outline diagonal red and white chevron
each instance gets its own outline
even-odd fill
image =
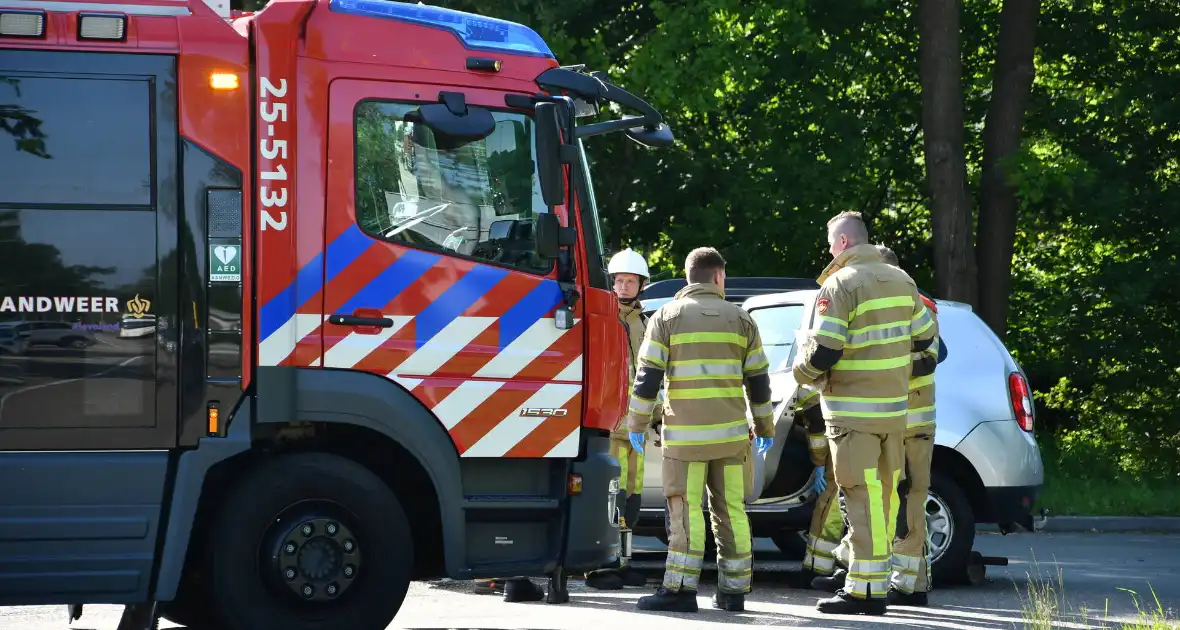
[[[569,330],[558,329],[553,318],[540,318],[500,351],[492,338],[480,339],[499,322],[497,317],[459,316],[419,348],[414,348],[413,333],[414,316],[384,314],[395,323],[375,334],[348,333],[326,349],[322,363],[323,367],[364,370],[381,374],[405,387],[434,413],[451,435],[462,457],[570,457],[578,455],[582,388],[581,319]],[[566,409],[566,415],[559,417],[525,417],[523,409]],[[555,363],[552,358],[573,356],[567,364]]]

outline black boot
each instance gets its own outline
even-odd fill
[[[545,593],[543,589],[532,582],[529,578],[511,578],[504,583],[504,601],[512,603],[519,602],[533,602],[540,601],[545,598]]]
[[[887,594],[887,604],[892,605],[915,607],[924,607],[928,606],[928,598],[926,592],[905,593],[892,587]]]
[[[624,586],[637,587],[642,587],[647,585],[647,576],[643,573],[637,570],[629,566],[618,571]]]
[[[636,606],[641,610],[667,612],[698,612],[698,607],[696,599],[697,594],[696,590],[671,591],[661,586],[654,595],[646,596],[639,599]]]
[[[833,575],[816,577],[811,583],[811,589],[832,593],[835,593],[844,587],[847,571],[843,569],[838,569]]]
[[[732,593],[725,593],[718,591],[714,596],[712,604],[714,608],[730,612],[744,612],[744,594]]]
[[[624,581],[617,569],[601,569],[592,572],[586,575],[586,585],[597,590],[618,590],[622,589],[624,585]]]
[[[817,603],[816,607],[819,612],[827,614],[856,615],[884,615],[886,611],[886,603],[884,599],[862,599],[854,597],[841,589],[832,598],[821,600]]]

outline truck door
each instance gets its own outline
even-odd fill
[[[176,331],[178,222],[175,58],[163,55],[5,50],[0,51],[0,110],[6,120],[0,134],[0,328],[16,331],[16,343],[0,345],[0,583],[0,604],[145,601],[151,576],[170,449],[177,444],[177,345],[167,343]],[[148,328],[131,327],[129,322],[152,322]]]
[[[465,104],[491,109],[496,129],[486,138],[458,145],[436,135],[425,124],[405,121],[419,105],[439,102],[439,86],[338,79],[331,84],[328,154],[324,315],[389,319],[387,327],[365,326],[366,319],[343,325],[327,322],[322,326],[323,366],[367,370],[396,381],[429,408],[449,432],[462,457],[546,458],[576,456],[579,450],[583,340],[580,303],[576,307],[574,328],[559,329],[553,311],[564,300],[553,262],[537,256],[533,232],[535,215],[549,211],[542,200],[534,163],[534,134],[531,116],[505,108],[503,92],[464,90]],[[569,225],[563,208],[558,208],[562,224]]]

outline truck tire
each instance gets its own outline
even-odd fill
[[[967,569],[975,535],[975,517],[970,503],[963,491],[950,475],[934,469],[931,476],[931,485],[926,507],[928,536],[932,538],[932,547],[939,549],[930,568],[934,585],[950,585],[966,583]]]
[[[395,494],[370,469],[340,456],[323,453],[283,454],[250,471],[230,492],[213,523],[206,552],[211,605],[226,630],[255,630],[262,627],[286,630],[383,630],[391,623],[407,594],[414,560],[410,523]]]

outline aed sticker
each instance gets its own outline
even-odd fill
[[[817,309],[818,313],[823,314],[827,311],[830,305],[830,298],[822,297],[817,300]]]
[[[236,245],[211,244],[209,248],[210,276],[210,282],[241,282],[241,247]]]

